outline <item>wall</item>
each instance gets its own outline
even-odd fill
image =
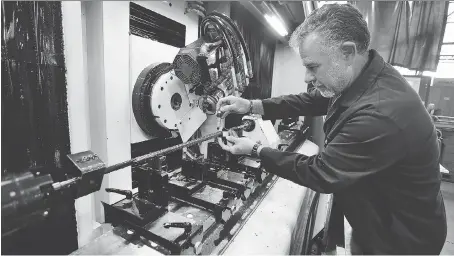
[[[70,62],[67,70],[69,115],[71,146],[71,152],[74,153],[90,149],[99,156],[108,166],[130,159],[130,144],[129,137],[123,134],[130,134],[129,111],[121,105],[131,104],[128,95],[129,88],[122,85],[129,83],[129,51],[120,49],[128,49],[129,14],[127,2],[64,2],[62,9],[64,21],[65,58]],[[113,187],[123,189],[131,189],[130,167],[105,176],[100,191],[75,200],[79,247],[89,242],[93,230],[104,222],[104,213],[101,201],[112,203],[124,198],[120,195],[104,193],[105,187]]]
[[[74,1],[62,2],[63,35],[65,54],[65,58],[67,70],[66,75],[67,80],[68,110],[68,117],[70,133],[70,141],[71,153],[75,153],[91,149],[91,136],[89,106],[89,95],[87,71],[86,67],[87,61],[85,38],[85,18],[82,17],[86,14],[82,10],[81,2]],[[95,195],[91,194],[75,200],[78,241],[79,247],[87,243],[92,230],[100,225],[95,220]]]
[[[304,81],[305,72],[306,70],[298,54],[290,47],[286,45],[281,44],[277,44],[275,51],[273,72],[272,87],[271,97],[292,94],[298,94],[307,91],[307,85]],[[300,121],[304,119],[303,117],[300,117]],[[278,124],[276,121],[276,128]]]
[[[305,72],[306,70],[298,54],[292,50],[289,46],[285,46],[282,44],[278,44],[276,47],[274,61],[273,81],[272,84],[272,97],[289,94],[296,94],[308,91],[307,90],[307,85],[304,81]]]

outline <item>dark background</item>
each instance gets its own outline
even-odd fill
[[[64,176],[61,172],[55,171],[57,167],[64,167],[64,158],[70,153],[67,105],[64,53],[63,48],[61,2],[2,2],[2,81],[2,179],[10,174],[19,173],[29,168],[40,167],[50,173],[55,181],[63,180]],[[50,212],[46,221],[40,222],[25,229],[8,238],[2,238],[2,254],[67,254],[77,249],[77,233],[75,216],[74,201],[69,201],[65,204],[60,205]]]

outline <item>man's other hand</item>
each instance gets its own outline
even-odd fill
[[[222,148],[227,151],[235,155],[250,155],[254,146],[256,143],[252,140],[248,138],[244,137],[239,138],[237,137],[227,136],[226,139],[233,145],[227,145],[223,142],[221,138],[218,138],[219,143]]]
[[[233,113],[244,114],[248,112],[251,106],[250,105],[250,101],[246,99],[238,97],[232,96],[228,96],[219,100],[217,104],[217,108],[218,116],[224,118],[230,113]]]

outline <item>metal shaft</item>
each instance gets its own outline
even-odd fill
[[[219,131],[188,142],[180,144],[154,152],[122,162],[108,167],[104,171],[104,175],[114,171],[119,170],[126,167],[131,165],[140,163],[150,159],[154,158],[191,146],[207,140],[221,136],[223,133],[223,131]],[[61,182],[57,182],[52,184],[54,190],[58,190],[63,189],[76,183],[82,178],[76,177],[69,180]],[[245,121],[241,125],[228,129],[231,130],[237,130],[244,129],[246,130],[252,127],[253,123]]]
[[[147,160],[171,153],[179,150],[202,142],[207,140],[221,136],[223,133],[223,131],[219,131],[214,133],[206,135],[200,138],[170,147],[160,150],[141,156],[132,159],[110,166],[105,169],[104,173],[107,174],[114,171],[124,168],[133,164],[137,164],[143,162]],[[232,128],[229,130],[236,130],[243,129],[249,126],[249,123],[245,123],[241,125]]]

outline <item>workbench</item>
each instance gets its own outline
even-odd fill
[[[289,254],[299,248],[298,243],[303,240],[302,233],[297,231],[307,224],[304,219],[307,214],[309,198],[314,192],[307,188],[281,178],[275,177],[266,195],[262,201],[257,203],[258,207],[251,207],[252,212],[243,223],[233,229],[241,229],[228,241],[222,240],[210,254],[230,254],[234,255],[243,254]],[[118,226],[105,233],[73,253],[73,255],[98,254],[108,255],[113,254],[134,254],[162,255],[152,248],[159,246],[143,238],[135,235],[124,227]],[[323,195],[320,199],[313,235],[314,236],[323,229],[329,211],[330,195]],[[318,153],[318,147],[310,141],[306,141],[295,151],[309,156]],[[206,254],[202,250],[200,254]],[[297,252],[291,253],[302,254]]]

